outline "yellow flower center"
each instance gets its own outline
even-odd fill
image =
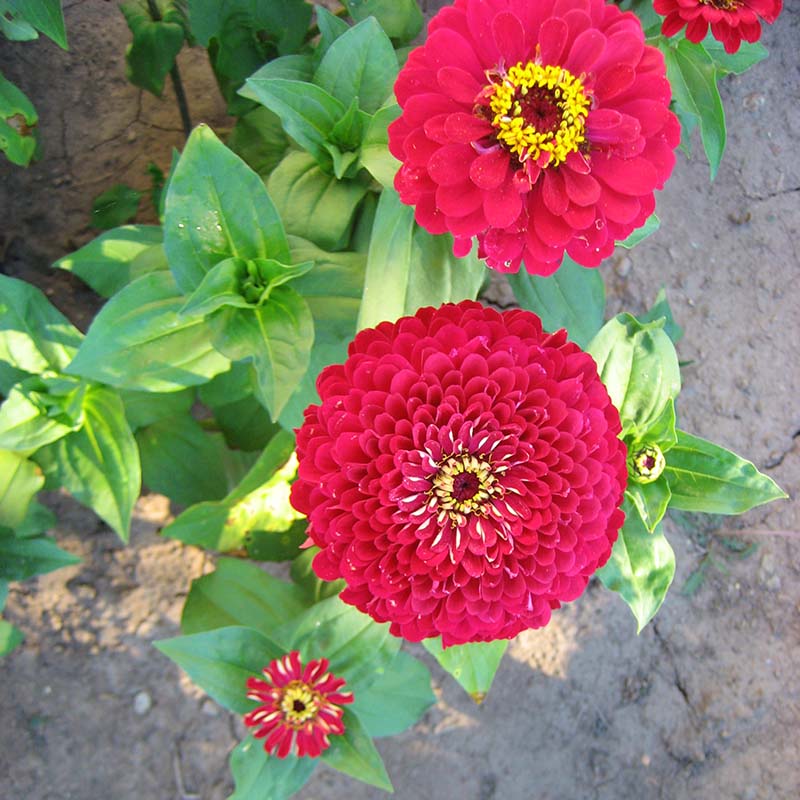
[[[496,479],[492,472],[490,463],[481,458],[466,454],[451,456],[443,461],[433,479],[432,495],[436,498],[439,511],[448,513],[455,522],[462,522],[464,514],[477,513],[484,513],[487,502],[497,493]]]
[[[313,719],[317,716],[320,706],[320,696],[306,684],[300,681],[292,681],[285,687],[283,697],[280,703],[280,708],[284,715],[285,721],[294,727],[299,727],[309,720]]]
[[[577,151],[585,139],[585,124],[591,102],[581,80],[565,69],[555,66],[544,66],[529,61],[524,67],[520,61],[505,74],[495,75],[495,84],[489,99],[489,106],[493,115],[491,121],[498,138],[522,163],[531,158],[540,166],[556,166],[565,161],[569,153]]]

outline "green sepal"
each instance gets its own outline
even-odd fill
[[[434,656],[442,668],[455,679],[476,703],[481,704],[490,690],[496,673],[509,642],[502,640],[454,645],[443,649],[441,637],[423,640],[422,643],[426,650]]]

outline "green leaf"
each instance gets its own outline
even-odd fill
[[[638,442],[634,441],[629,447],[629,451],[635,449],[637,444],[647,444],[654,443],[661,449],[662,453],[666,453],[677,443],[676,422],[676,417],[673,398],[665,406],[661,415],[650,424],[643,439]]]
[[[599,270],[583,268],[565,254],[562,265],[556,273],[548,277],[535,276],[525,271],[507,275],[508,280],[521,307],[540,316],[544,329],[551,332],[566,327],[570,339],[584,348],[602,326],[605,309],[605,288]]]
[[[675,345],[683,336],[683,330],[676,322],[673,316],[671,308],[667,299],[664,287],[660,287],[653,306],[644,314],[638,317],[639,321],[643,323],[648,323],[664,318],[664,330]]]
[[[247,79],[241,94],[262,104],[278,115],[287,134],[314,157],[317,162],[324,166],[330,165],[330,156],[324,146],[335,126],[345,114],[347,107],[319,86],[304,81],[281,78],[266,77],[269,73],[267,65]]]
[[[120,8],[133,35],[133,40],[126,50],[126,76],[132,84],[148,91],[161,98],[166,77],[175,64],[175,60],[183,45],[185,36],[184,29],[179,23],[166,20],[152,18],[146,0],[135,0],[121,4]]]
[[[345,706],[342,720],[345,728],[343,735],[330,736],[330,747],[322,752],[320,758],[325,764],[356,779],[389,792],[393,792],[393,788],[380,755],[362,723],[354,712]]]
[[[742,40],[738,49],[735,53],[730,54],[725,51],[723,43],[715,39],[710,32],[708,36],[703,40],[702,45],[720,72],[727,73],[741,74],[768,57],[768,51],[761,42],[747,42]]]
[[[25,580],[36,575],[47,573],[68,565],[79,563],[79,558],[59,548],[52,539],[46,537],[18,538],[7,528],[0,528],[0,580],[7,581]]]
[[[395,175],[401,163],[388,150],[388,125],[398,118],[401,112],[400,106],[393,102],[378,110],[371,118],[368,124],[361,143],[360,162],[384,188],[392,188]]]
[[[60,312],[53,307],[41,291],[24,281],[0,275],[0,392],[7,395],[12,385],[29,373],[37,374],[49,369],[62,372],[75,355],[83,337]]]
[[[694,44],[683,38],[674,43],[661,39],[660,46],[665,56],[668,78],[672,88],[674,102],[699,120],[703,145],[709,162],[711,181],[715,178],[725,148],[726,134],[724,110],[717,86],[717,71],[713,61],[701,44]]]
[[[321,87],[342,103],[346,109],[355,99],[360,109],[371,114],[376,112],[391,94],[398,71],[397,61],[392,43],[374,17],[368,17],[341,35],[330,45],[314,75],[313,82]]]
[[[0,657],[4,657],[14,650],[24,639],[24,634],[17,628],[5,620],[0,619]]]
[[[165,495],[178,504],[185,505],[222,498],[229,492],[224,467],[224,455],[225,447],[221,435],[214,436],[206,433],[199,423],[190,416],[181,415],[162,419],[136,432],[136,439],[140,453],[142,465],[143,481],[151,490]]]
[[[379,624],[352,606],[346,604],[337,597],[331,597],[313,606],[296,619],[283,626],[275,632],[275,639],[281,642],[288,641],[290,650],[299,650],[304,661],[317,658],[329,658],[331,671],[346,678],[349,687],[355,694],[381,677],[394,659],[400,647],[400,640],[389,633],[389,624]]]
[[[322,171],[317,163],[308,153],[292,152],[278,165],[269,177],[267,188],[277,207],[288,233],[308,239],[324,249],[336,249],[348,240],[355,210],[367,190],[367,186],[355,181],[340,181]]]
[[[424,22],[424,18],[416,0],[342,0],[350,15],[356,20],[362,20],[370,16],[374,16],[388,36],[400,44],[408,43],[416,37],[422,29]]]
[[[739,514],[758,506],[787,496],[771,478],[759,472],[753,464],[721,446],[679,430],[677,443],[669,452],[664,473],[672,491],[671,507],[686,511],[720,514]]]
[[[163,529],[162,534],[190,544],[220,551],[227,551],[242,548],[253,530],[273,530],[281,533],[289,530],[293,521],[300,517],[288,505],[288,481],[296,469],[296,460],[290,459],[294,445],[293,436],[284,430],[276,435],[238,486],[219,502],[202,502],[189,508]]]
[[[315,66],[317,66],[336,39],[346,33],[350,28],[346,21],[327,10],[324,6],[318,5],[315,10],[316,12],[316,22],[320,32],[320,38],[315,50],[313,57]]]
[[[163,393],[140,391],[123,391],[119,392],[124,405],[126,418],[132,431],[143,428],[170,417],[189,414],[195,399],[195,390],[190,388],[182,391]]]
[[[675,558],[671,547],[658,526],[653,533],[649,532],[627,498],[623,504],[626,520],[614,545],[610,559],[596,574],[606,588],[619,594],[631,609],[637,621],[637,634],[651,620],[660,607],[672,582],[675,571]]]
[[[96,228],[105,230],[124,225],[136,216],[141,196],[140,192],[124,184],[117,184],[94,199],[92,207],[91,225]]]
[[[141,469],[137,446],[126,420],[122,401],[114,391],[102,386],[89,386],[84,397],[84,424],[80,429],[37,451],[35,457],[48,476],[53,477],[80,502],[90,507],[127,543],[129,534],[131,513],[141,489]]]
[[[82,346],[66,372],[125,389],[164,392],[174,391],[203,383],[214,375],[227,369],[229,362],[211,344],[211,331],[201,318],[183,316],[179,313],[185,301],[170,272],[156,272],[143,276],[124,288],[103,307],[93,321]]]
[[[476,703],[480,704],[489,692],[497,670],[508,645],[508,640],[500,640],[451,646],[446,648],[442,648],[441,637],[421,641],[423,646],[434,656],[444,670],[451,674]]]
[[[419,307],[458,301],[476,296],[485,275],[483,264],[474,256],[458,259],[452,256],[452,239],[448,236],[433,236],[414,225],[412,208],[401,203],[397,193],[387,188],[381,194],[370,240],[363,296],[357,328],[373,327],[383,321],[393,321],[406,314],[414,314]]]
[[[254,702],[246,697],[246,682],[248,677],[260,675],[262,670],[273,660],[285,654],[279,646],[256,630],[244,627],[232,626],[195,634],[153,642],[154,646],[184,670],[194,682],[216,701],[235,714],[243,714],[255,708]]]
[[[232,751],[230,758],[230,768],[235,784],[235,790],[228,800],[284,800],[300,790],[310,777],[317,765],[317,760],[310,758],[299,758],[290,754],[282,759],[266,754],[262,741],[249,736]]]
[[[110,297],[137,278],[154,271],[167,269],[167,263],[162,246],[163,234],[160,226],[142,225],[130,225],[116,228],[100,235],[80,249],[56,261],[53,266],[74,273],[102,297]]]
[[[303,613],[308,604],[301,590],[296,586],[273,577],[251,562],[228,558],[220,558],[217,562],[216,571],[193,581],[182,612],[181,627],[184,634],[193,634],[233,625],[240,625],[258,630],[267,637],[274,638],[273,631],[286,624],[286,621]],[[279,644],[286,645],[281,639],[275,639]]]
[[[307,303],[294,289],[281,285],[272,291],[269,302],[256,308],[222,308],[209,318],[215,347],[232,360],[252,359],[257,374],[259,397],[275,421],[306,371],[314,338],[313,319]]]
[[[239,118],[227,142],[228,146],[254,170],[262,177],[268,176],[286,154],[290,144],[289,140],[283,130],[279,116],[261,105]]]
[[[15,528],[14,533],[19,538],[31,538],[47,532],[56,526],[56,517],[50,509],[34,500],[30,502],[25,518],[20,525]]]
[[[32,499],[43,485],[44,481],[41,470],[31,461],[27,460],[24,456],[5,450],[0,450],[0,526],[14,529],[23,523]]]
[[[0,72],[0,148],[11,162],[19,166],[27,166],[37,153],[39,145],[37,128],[38,116],[33,105],[25,94],[14,84],[9,81]]]
[[[404,651],[400,651],[383,676],[370,686],[358,693],[351,708],[357,714],[370,736],[377,737],[396,735],[403,732],[415,724],[436,700],[431,688],[431,675],[426,665]]]
[[[280,218],[259,176],[218,140],[208,126],[200,125],[192,133],[169,183],[165,217],[165,250],[177,284],[186,293],[193,291],[215,264],[231,256],[247,259],[272,258],[284,263],[289,263],[288,247]]]
[[[656,481],[645,484],[638,483],[634,480],[630,480],[626,492],[626,496],[638,513],[648,533],[653,533],[665,514],[671,498],[671,492],[666,479],[662,474]]]
[[[313,570],[312,563],[314,558],[321,550],[317,547],[307,547],[292,561],[290,575],[294,584],[303,591],[308,604],[315,604],[325,599],[338,595],[346,585],[344,580],[326,581],[319,578]]]
[[[245,451],[261,451],[279,430],[279,426],[271,421],[264,408],[253,395],[249,396],[233,402],[218,406],[213,409],[215,421],[222,432],[229,447]]]
[[[636,229],[625,239],[617,243],[618,245],[628,249],[632,248],[648,237],[657,232],[660,227],[660,220],[655,213],[650,215],[642,226]]]
[[[36,40],[39,34],[24,18],[20,12],[16,11],[12,11],[6,0],[0,0],[0,31],[9,41],[29,41]]]
[[[33,27],[50,38],[63,49],[67,49],[67,41],[61,0],[6,0],[7,5],[22,16]]]
[[[631,433],[640,439],[646,438],[645,434],[661,415],[666,404],[680,393],[680,372],[674,346],[664,330],[662,320],[643,325],[630,314],[621,314],[606,323],[587,348],[597,363],[598,371],[614,405],[620,412],[623,436]]]

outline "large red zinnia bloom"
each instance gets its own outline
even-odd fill
[[[444,645],[513,637],[522,630],[546,625],[552,609],[581,595],[590,575],[607,561],[625,515],[618,509],[626,483],[626,449],[618,437],[621,424],[591,357],[566,340],[566,331],[544,334],[538,316],[520,309],[501,313],[471,301],[420,310],[414,316],[361,331],[351,345],[346,363],[325,368],[316,382],[322,404],[309,406],[297,435],[298,477],[292,488],[291,503],[308,516],[310,541],[322,548],[313,561],[314,571],[325,580],[344,578],[347,584],[340,597],[381,622],[390,621],[392,633],[414,641],[442,634]]]
[[[354,702],[352,693],[340,691],[346,681],[328,673],[328,659],[311,660],[303,667],[298,650],[273,661],[263,669],[264,680],[253,677],[247,679],[247,697],[262,704],[244,716],[245,725],[256,729],[253,735],[257,738],[264,738],[265,751],[282,759],[289,755],[317,757],[330,746],[329,735],[339,735],[344,733],[342,705]]]
[[[755,43],[761,36],[760,19],[772,24],[782,11],[782,0],[654,0],[654,11],[665,17],[661,31],[666,36],[673,36],[685,27],[685,36],[690,42],[699,43],[704,39],[710,27],[712,36],[723,44],[726,52],[731,53],[738,51],[742,40]]]
[[[432,233],[452,232],[457,256],[468,252],[474,235],[490,268],[516,273],[522,261],[529,272],[547,276],[559,267],[565,251],[581,265],[595,267],[613,251],[614,244],[642,225],[655,208],[654,190],[661,188],[673,169],[680,132],[678,121],[668,109],[671,94],[662,53],[646,44],[638,17],[600,0],[457,0],[431,20],[427,43],[411,53],[395,84],[395,94],[404,113],[389,128],[389,149],[402,163],[394,183],[404,203],[415,205],[416,222]]]

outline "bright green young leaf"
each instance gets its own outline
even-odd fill
[[[195,392],[193,388],[189,388],[182,391],[162,393],[139,391],[124,391],[118,392],[124,404],[126,418],[132,431],[146,427],[169,417],[189,414],[195,399]]]
[[[6,0],[7,5],[14,11],[20,14],[33,27],[50,38],[63,49],[67,50],[67,40],[61,0]]]
[[[260,675],[263,668],[273,660],[285,654],[281,648],[256,630],[244,627],[233,626],[154,642],[154,646],[184,670],[194,682],[216,701],[235,714],[243,714],[255,708],[255,702],[246,698],[246,682],[248,677]]]
[[[330,747],[324,751],[320,757],[325,764],[356,779],[377,787],[387,792],[393,792],[393,788],[382,760],[369,734],[355,713],[345,706],[342,720],[345,727],[343,734],[330,737]]]
[[[350,15],[357,21],[363,20],[370,16],[374,16],[387,35],[399,44],[406,44],[415,38],[421,31],[424,23],[424,18],[418,4],[417,0],[342,0]]]
[[[222,144],[207,126],[201,124],[192,133],[169,183],[164,226],[165,249],[175,280],[183,292],[190,293],[198,286],[207,272],[217,263],[233,255],[245,259],[273,258],[283,263],[289,263],[288,247],[281,221],[259,176],[230,150]]]
[[[292,152],[278,165],[269,177],[267,188],[283,220],[287,233],[312,241],[321,248],[331,250],[342,246],[348,239],[355,210],[368,188],[359,181],[339,181],[322,171],[317,163],[308,153]]]
[[[619,411],[624,435],[632,434],[644,440],[647,429],[660,418],[666,404],[680,393],[680,372],[674,346],[663,329],[663,319],[643,325],[630,314],[620,314],[605,324],[587,348],[597,363],[598,371],[614,405]]]
[[[288,504],[288,482],[296,469],[296,461],[290,458],[294,445],[293,435],[281,430],[272,440],[244,478],[224,499],[216,502],[202,502],[187,509],[161,531],[164,535],[194,545],[223,552],[243,548],[254,530],[273,531],[278,537],[290,530],[292,523],[300,517]]]
[[[661,49],[665,56],[668,78],[672,88],[674,102],[699,120],[702,142],[709,162],[711,181],[716,176],[726,143],[726,131],[724,110],[717,86],[717,71],[713,61],[701,44],[694,44],[685,39],[680,39],[675,43],[662,40]]]
[[[459,645],[442,648],[441,638],[422,640],[423,646],[436,658],[442,668],[454,678],[476,703],[481,703],[489,692],[496,673],[508,645],[508,640],[500,640]]]
[[[331,131],[329,144],[333,143],[345,151],[356,151],[360,145],[365,125],[370,117],[364,112],[359,110],[358,103],[358,98],[354,97],[351,101],[344,116],[340,119]],[[341,179],[342,175],[337,173],[337,177]],[[353,154],[353,160],[357,156]]]
[[[312,315],[307,303],[295,290],[287,286],[279,286],[273,290],[267,303],[256,308],[222,308],[207,320],[211,327],[214,346],[233,361],[252,359],[258,380],[258,396],[268,409],[273,420],[277,420],[283,408],[308,368],[311,349],[314,339],[314,327]]]
[[[360,162],[384,188],[392,188],[395,175],[400,165],[399,161],[388,151],[388,126],[400,115],[401,109],[396,103],[392,103],[378,110],[371,118],[368,124],[361,143]]]
[[[44,483],[44,478],[41,471],[37,465],[20,454],[0,449],[0,527],[5,527],[13,529],[22,524],[28,511],[31,501]]]
[[[605,287],[599,270],[584,268],[565,255],[562,265],[557,272],[548,277],[535,276],[521,269],[518,273],[506,276],[521,307],[539,315],[545,330],[552,332],[565,327],[570,340],[584,348],[602,326],[605,309]]]
[[[702,46],[720,71],[726,73],[742,74],[756,64],[767,58],[768,51],[761,42],[747,42],[742,40],[738,49],[735,53],[730,54],[725,51],[723,43],[715,39],[710,31],[702,43]]]
[[[670,507],[686,511],[719,514],[740,514],[752,508],[787,496],[771,478],[759,472],[753,464],[720,446],[682,431],[678,430],[678,442],[667,454],[667,465],[664,472],[672,492]]]
[[[161,98],[166,77],[175,64],[175,58],[183,46],[185,35],[183,26],[176,21],[172,21],[168,18],[154,19],[151,15],[147,0],[130,0],[121,4],[120,8],[133,35],[133,40],[126,50],[126,76],[132,84],[148,91]]]
[[[37,128],[38,116],[34,107],[26,95],[14,84],[9,81],[0,72],[0,148],[11,162],[19,166],[27,166],[37,153],[39,145]]]
[[[168,269],[162,246],[163,234],[160,226],[144,225],[127,225],[105,232],[78,250],[56,261],[53,266],[74,273],[102,297],[110,297],[137,278],[154,271]]]
[[[92,508],[126,543],[129,535],[131,512],[141,490],[141,471],[138,449],[125,417],[122,401],[114,391],[102,386],[89,386],[84,397],[84,424],[80,429],[37,451],[35,458],[47,475],[69,491],[78,501]]]
[[[403,732],[415,724],[436,700],[431,688],[431,675],[426,665],[407,653],[401,650],[383,675],[375,683],[358,693],[351,708],[357,714],[370,736],[377,737],[396,735]]]
[[[634,480],[629,480],[626,496],[638,513],[648,533],[653,533],[665,514],[671,498],[670,489],[664,474],[655,481],[645,484],[639,483]]]
[[[136,438],[141,456],[143,483],[152,490],[165,495],[178,504],[184,505],[220,499],[227,495],[228,489],[224,465],[224,445],[221,435],[209,435],[195,419],[187,415],[167,417],[137,431]]]
[[[374,17],[368,17],[341,35],[330,45],[314,75],[313,82],[321,87],[347,107],[355,100],[362,111],[373,114],[380,108],[391,94],[398,71],[397,61],[392,43]]]
[[[83,337],[60,312],[55,309],[40,290],[22,280],[0,275],[0,392],[7,395],[12,385],[24,377],[24,373],[40,374],[49,368],[57,371],[63,371],[75,355]]]
[[[325,599],[338,595],[345,586],[345,582],[341,579],[334,581],[324,581],[317,576],[312,567],[313,559],[320,550],[316,547],[310,547],[305,549],[292,561],[290,574],[294,584],[305,593],[306,601],[310,604],[315,604]]]
[[[79,563],[79,558],[59,548],[53,540],[47,537],[19,538],[8,528],[0,527],[0,580],[5,581],[25,580],[36,575],[47,573],[68,565]]]
[[[638,317],[639,321],[643,323],[652,322],[662,318],[664,319],[664,330],[675,345],[683,336],[683,329],[678,325],[673,316],[671,308],[667,299],[664,287],[660,287],[653,306],[644,314]]]
[[[619,594],[630,608],[637,621],[637,634],[641,631],[657,612],[663,602],[674,576],[675,568],[675,558],[671,547],[658,526],[652,534],[647,529],[627,498],[622,506],[627,518],[614,545],[610,559],[596,574],[606,588]]]
[[[280,118],[266,107],[259,106],[238,119],[236,124],[227,141],[227,145],[251,168],[262,177],[268,176],[285,155],[289,147],[289,140],[282,128]]]
[[[92,203],[91,224],[96,229],[107,230],[122,226],[131,221],[137,215],[141,193],[131,187],[124,184],[117,184],[110,189],[97,196]]]
[[[161,271],[143,276],[124,288],[105,305],[94,319],[79,352],[66,371],[77,375],[125,389],[164,392],[174,391],[203,383],[216,374],[227,370],[229,362],[211,345],[211,332],[202,318],[179,315],[185,299],[176,286],[172,273]]]
[[[31,538],[47,532],[56,526],[56,518],[52,511],[35,500],[30,502],[26,515],[21,524],[13,530],[17,538]]]
[[[648,217],[643,226],[634,230],[627,238],[617,243],[619,245],[629,250],[659,230],[660,226],[660,220],[655,213]]]
[[[243,259],[232,257],[219,262],[207,272],[198,286],[190,295],[180,312],[182,316],[205,316],[225,306],[230,306],[240,308],[247,308],[251,305],[242,295],[240,290],[244,279],[247,273],[247,262]]]
[[[288,641],[289,649],[299,650],[304,661],[323,657],[329,659],[331,672],[346,677],[349,689],[356,693],[381,677],[394,659],[399,649],[400,640],[389,633],[389,625],[377,623],[354,607],[344,603],[337,597],[331,597],[313,606],[299,617],[283,626],[275,632],[276,641]]]
[[[285,800],[300,790],[310,777],[317,765],[317,759],[303,757],[299,758],[291,754],[282,759],[266,754],[262,741],[249,736],[232,751],[230,758],[230,768],[235,784],[235,790],[228,800]]]
[[[23,453],[29,453],[66,435],[80,427],[83,421],[82,402],[86,386],[73,379],[48,376],[38,377],[34,376],[16,384],[0,407],[0,448]]]
[[[215,572],[203,576],[193,581],[182,612],[181,625],[182,632],[188,635],[233,625],[241,625],[255,629],[273,639],[273,631],[304,612],[308,603],[302,592],[297,586],[280,580],[263,571],[252,562],[228,558],[219,558]],[[277,640],[279,644],[285,645],[285,641]]]
[[[346,112],[346,106],[320,87],[304,81],[265,77],[263,68],[247,79],[242,94],[261,103],[280,117],[285,132],[322,165],[330,164],[330,156],[324,146],[333,129]]]

